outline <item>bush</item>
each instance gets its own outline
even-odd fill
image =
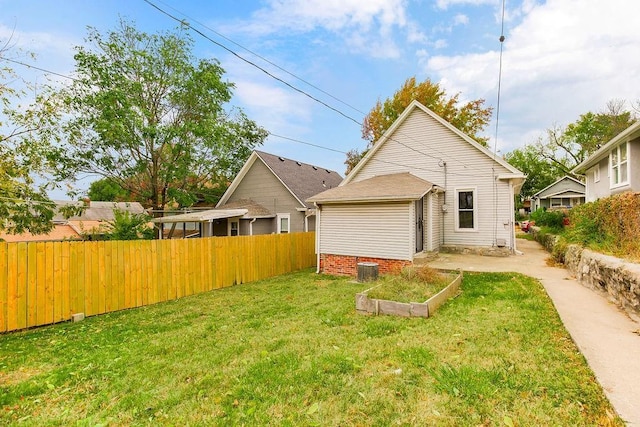
[[[566,229],[564,235],[570,242],[578,244],[625,258],[640,259],[640,193],[626,192],[575,207],[570,212],[570,224]]]
[[[564,211],[550,211],[543,208],[535,211],[531,214],[531,220],[535,221],[536,226],[547,227],[558,232],[564,228],[565,220],[566,215]]]

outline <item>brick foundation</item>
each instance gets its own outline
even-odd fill
[[[379,274],[385,274],[392,273],[400,271],[403,267],[411,265],[411,262],[407,260],[399,260],[365,257],[361,257],[327,254],[321,254],[320,259],[320,271],[323,273],[337,275],[357,276],[357,264],[364,262],[374,262],[378,264]]]

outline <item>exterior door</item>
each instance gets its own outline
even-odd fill
[[[415,202],[415,216],[416,220],[415,229],[416,253],[423,251],[424,247],[424,225],[423,220],[424,208],[423,210],[424,202],[424,197]]]

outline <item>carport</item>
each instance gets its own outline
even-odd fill
[[[160,228],[160,239],[205,237],[220,236],[229,236],[238,235],[238,230],[239,219],[249,212],[247,209],[212,209],[210,210],[171,215],[155,218],[151,221]],[[165,224],[171,224],[170,230],[165,231]]]

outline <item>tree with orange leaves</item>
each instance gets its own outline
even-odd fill
[[[391,97],[382,102],[379,99],[374,107],[365,118],[362,127],[362,138],[368,141],[367,148],[361,152],[355,149],[349,151],[345,162],[347,166],[346,175],[350,172],[371,147],[372,148],[385,132],[410,104],[414,100],[418,101],[466,134],[470,136],[483,145],[487,146],[487,138],[478,135],[488,125],[492,112],[492,107],[484,108],[484,100],[480,99],[467,102],[461,105],[459,101],[460,92],[448,98],[445,90],[439,84],[427,79],[423,82],[417,83],[415,76],[407,79],[401,88]]]

